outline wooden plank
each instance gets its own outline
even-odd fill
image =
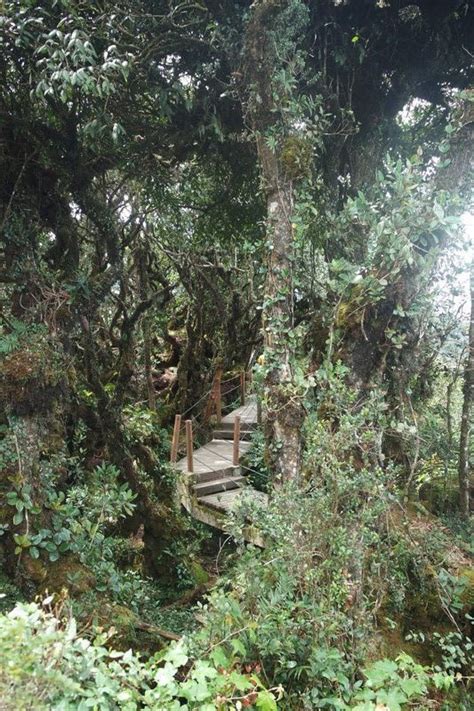
[[[240,435],[240,431],[241,423],[240,416],[237,415],[234,420],[233,446],[233,464],[237,466],[239,462],[240,452],[239,454]]]
[[[257,500],[264,506],[268,504],[268,497],[265,493],[256,491],[249,487],[243,487],[238,489],[234,489],[218,493],[207,495],[199,498],[199,504],[213,508],[222,511],[227,512],[231,511],[243,494],[245,493],[246,497],[250,497]]]
[[[198,449],[194,450],[193,457],[194,473],[214,471],[221,471],[224,469],[234,467],[233,462],[233,440],[214,440]],[[187,464],[187,458],[183,458],[176,463],[177,468],[182,471],[189,471]],[[240,450],[242,454],[247,451],[250,446],[250,442],[240,442]]]
[[[199,504],[206,505],[219,510],[227,512],[231,510],[233,506],[241,495],[241,490],[237,489],[230,490],[214,494],[210,494],[199,498]]]
[[[222,424],[228,424],[233,425],[234,420],[236,415],[240,416],[241,420],[242,429],[245,429],[245,424],[253,425],[257,425],[257,401],[255,395],[249,396],[245,405],[238,407],[238,408],[222,418]]]
[[[192,420],[186,420],[186,439],[187,461],[187,471],[191,473],[193,472],[193,439],[192,424]]]

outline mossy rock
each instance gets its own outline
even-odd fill
[[[402,627],[398,624],[391,626],[384,624],[377,631],[370,641],[365,657],[367,663],[375,662],[381,658],[385,658],[395,659],[402,652],[408,654],[414,659],[421,664],[428,665],[432,663],[432,656],[429,648],[425,645],[406,640]]]
[[[113,633],[111,640],[111,646],[116,649],[122,650],[126,650],[132,647],[140,647],[138,641],[139,633],[137,629],[138,617],[130,610],[124,606],[113,602],[106,602],[98,599],[92,613],[92,618],[94,625],[100,628]]]
[[[199,562],[193,559],[187,566],[189,573],[196,585],[201,585],[209,583],[209,575],[207,572]]]
[[[33,558],[26,553],[22,555],[21,565],[22,563],[23,576],[27,581],[32,583],[36,586],[43,584],[48,575],[48,568],[42,560]]]
[[[57,561],[48,565],[47,572],[42,581],[41,588],[42,592],[59,592],[64,589],[67,589],[71,597],[76,597],[81,595],[94,589],[96,582],[95,576],[88,568],[77,561],[69,557],[63,557]]]
[[[132,643],[136,642],[137,636],[136,630],[137,616],[125,606],[114,603],[105,606],[105,615],[102,613],[102,618],[105,624],[111,625],[115,629],[114,640],[114,645],[118,643],[128,648]]]
[[[97,632],[104,632],[110,635],[107,646],[121,651],[125,651],[131,648],[138,650],[146,654],[152,654],[164,647],[165,640],[156,634],[152,625],[147,626],[146,622],[141,621],[138,615],[124,605],[114,602],[107,598],[106,593],[97,593],[92,591],[87,593],[81,598],[73,602],[72,610],[76,619],[88,626],[92,625],[92,629]]]

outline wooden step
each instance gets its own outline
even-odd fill
[[[226,491],[233,489],[240,488],[245,481],[245,477],[238,475],[240,476],[218,478],[211,481],[201,482],[197,484],[193,485],[193,492],[200,497]]]
[[[188,475],[190,484],[197,484],[210,481],[217,479],[232,477],[240,475],[240,466],[229,465],[229,466],[221,469],[212,471],[212,470],[194,473]]]
[[[217,429],[213,431],[213,439],[216,440],[229,440],[227,441],[233,440],[233,430],[221,429]],[[253,432],[253,430],[249,430],[245,429],[240,431],[240,440],[246,441],[250,440]]]
[[[233,432],[234,426],[234,419],[231,420],[223,419],[222,420],[217,427],[218,430],[222,430],[229,431]],[[249,430],[254,430],[258,428],[257,422],[249,421],[244,418],[241,422],[241,429],[246,431]]]

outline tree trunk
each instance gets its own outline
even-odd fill
[[[470,513],[470,490],[472,473],[472,469],[470,459],[470,454],[472,427],[472,408],[474,397],[474,260],[471,264],[470,283],[471,305],[468,352],[464,375],[463,400],[460,439],[459,461],[458,466],[460,501],[460,507],[461,515],[467,518]]]
[[[153,379],[152,370],[152,353],[151,330],[151,318],[149,314],[145,314],[142,321],[143,354],[145,390],[149,409],[153,411],[156,409],[156,396]],[[143,248],[138,251],[137,260],[138,275],[141,301],[144,301],[150,298],[150,292],[145,250]]]
[[[295,355],[289,333],[293,327],[293,289],[292,266],[293,237],[290,218],[293,206],[293,190],[291,182],[281,177],[277,158],[266,146],[264,140],[260,138],[257,143],[266,187],[267,209],[267,238],[269,243],[263,314],[265,357],[267,372],[265,379],[267,458],[277,484],[287,480],[298,480],[301,462],[301,428],[303,417],[302,407],[297,397],[291,397],[293,375],[292,362]]]
[[[291,331],[293,327],[293,280],[292,276],[293,242],[291,219],[293,207],[293,179],[284,165],[284,155],[291,129],[283,116],[283,104],[286,97],[278,98],[275,77],[279,68],[288,67],[293,55],[305,8],[297,8],[299,15],[291,16],[293,10],[289,1],[255,0],[246,31],[242,71],[245,112],[255,135],[267,208],[267,271],[264,297],[263,316],[266,373],[265,386],[267,460],[276,484],[297,479],[301,468],[301,428],[303,417],[303,406],[293,386],[292,362],[295,356]],[[280,51],[280,39],[287,46],[283,57]],[[271,145],[270,136],[279,136]],[[281,38],[281,27],[287,36]]]

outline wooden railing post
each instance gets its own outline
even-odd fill
[[[215,378],[214,389],[214,395],[216,415],[216,419],[217,425],[221,425],[222,415],[221,387],[222,372],[222,368],[218,368],[216,372]]]
[[[245,405],[246,389],[246,374],[243,370],[240,374],[240,395],[241,405],[243,406]]]
[[[260,397],[257,397],[257,424],[260,425],[262,424],[262,405]]]
[[[234,422],[233,445],[233,465],[236,466],[239,464],[239,452],[240,434],[240,430],[241,420],[240,416],[236,416]]]
[[[170,462],[174,464],[177,460],[177,456],[179,441],[179,437],[181,426],[181,415],[177,414],[175,417],[171,448],[170,457]]]
[[[192,420],[186,420],[185,424],[186,428],[186,440],[187,462],[187,468],[188,472],[193,473],[193,441]]]

